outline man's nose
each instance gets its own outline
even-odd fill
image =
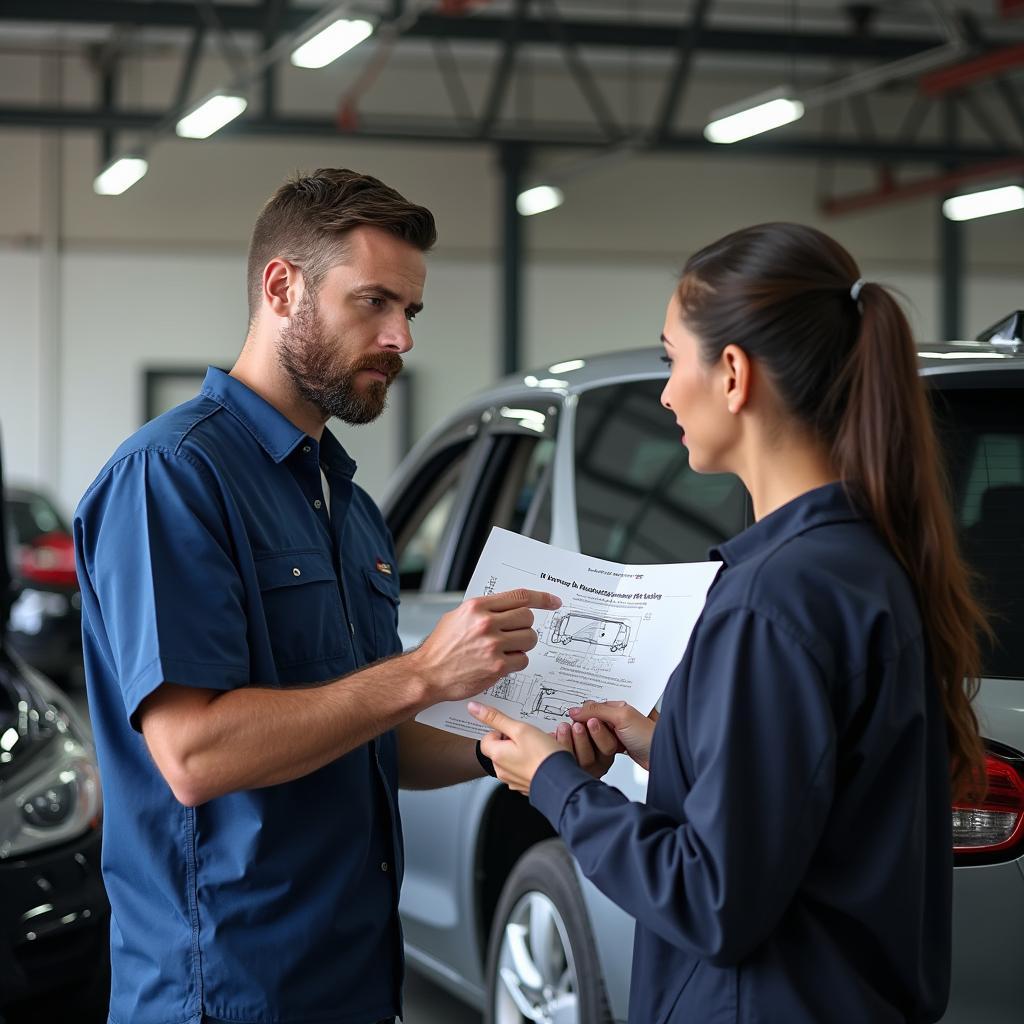
[[[380,346],[387,350],[402,354],[410,350],[413,346],[413,341],[410,321],[403,315],[401,320],[390,324],[382,333],[379,339]]]

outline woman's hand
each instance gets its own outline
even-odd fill
[[[514,790],[528,795],[533,776],[543,761],[553,754],[565,750],[574,754],[572,739],[562,743],[555,737],[525,722],[511,718],[494,708],[471,701],[466,706],[471,715],[492,730],[480,741],[482,753],[493,761],[497,778]]]
[[[648,717],[623,701],[608,701],[604,702],[588,702],[579,708],[569,708],[568,713],[574,723],[574,731],[580,726],[584,726],[595,743],[602,750],[607,749],[607,743],[598,744],[598,737],[611,731],[620,747],[641,767],[648,771],[651,743],[659,713],[654,709]]]
[[[580,767],[593,777],[598,779],[604,776],[610,768],[617,754],[625,752],[625,748],[612,730],[598,719],[592,717],[588,723],[577,721],[570,723],[560,723],[556,728],[555,737],[563,747],[573,753]]]

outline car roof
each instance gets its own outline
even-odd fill
[[[668,376],[667,368],[661,361],[662,351],[661,347],[645,347],[559,361],[521,374],[509,375],[483,393],[500,399],[502,392],[523,393],[524,388],[559,395],[578,393],[607,384],[626,380]],[[919,367],[924,375],[987,371],[1005,366],[1024,371],[1024,347],[1005,344],[964,340],[935,343],[921,343],[917,346]]]
[[[47,501],[46,497],[39,492],[23,486],[13,485],[5,487],[5,499],[9,502],[16,502],[25,503],[42,500]]]

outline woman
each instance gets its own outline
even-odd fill
[[[475,714],[494,730],[481,744],[502,779],[529,797],[561,835],[589,878],[637,920],[630,1008],[630,1022],[932,1022],[947,1005],[951,926],[951,797],[979,786],[982,751],[971,703],[979,672],[979,636],[986,628],[959,556],[929,411],[906,318],[885,288],[862,280],[850,254],[820,231],[793,224],[768,224],[733,233],[690,258],[668,307],[662,339],[671,373],[661,399],[680,427],[694,471],[737,473],[752,495],[756,523],[711,554],[724,562],[680,665],[668,682],[657,724],[624,705],[586,705],[555,738],[476,704]],[[592,777],[595,746],[604,764],[622,748],[651,772],[646,804],[636,804]]]

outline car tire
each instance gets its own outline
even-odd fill
[[[503,887],[492,925],[488,949],[486,1024],[526,1024],[530,1021],[548,1020],[553,1024],[611,1024],[597,950],[571,858],[560,840],[550,839],[533,846],[516,864]]]

